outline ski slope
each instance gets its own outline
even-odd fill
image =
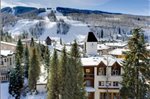
[[[44,30],[42,34],[39,38],[39,40],[45,40],[47,37],[48,36],[51,38],[55,38],[60,39],[60,37],[63,41],[64,42],[68,43],[71,42],[76,39],[78,41],[83,41],[85,37],[90,30],[87,25],[88,24],[81,23],[83,22],[76,21],[69,19],[65,16],[64,16],[60,13],[56,12],[57,21],[58,20],[63,19],[65,22],[66,23],[70,25],[70,28],[67,34],[57,34],[57,22],[51,22],[47,16],[50,11],[46,11],[48,12],[40,13],[39,16],[43,17],[43,20],[36,20],[22,19],[18,21],[17,22],[14,26],[10,26],[4,27],[4,30],[6,30],[11,33],[12,33],[12,36],[15,37],[19,35],[25,31],[27,31],[28,32],[30,28],[35,26],[38,22],[43,21],[45,25],[44,28]]]

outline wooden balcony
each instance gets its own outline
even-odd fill
[[[94,79],[94,74],[84,74],[84,79]]]

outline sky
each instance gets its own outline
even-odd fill
[[[82,9],[97,10],[105,11],[110,12],[123,13],[128,14],[141,15],[150,16],[150,0],[2,0],[2,7],[11,6],[25,6],[42,7],[66,7]]]

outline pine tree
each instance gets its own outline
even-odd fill
[[[81,62],[79,49],[77,44],[76,42],[76,40],[72,46],[71,51],[70,55],[71,53],[70,62],[71,62],[70,65],[72,69],[71,71],[70,78],[72,82],[71,85],[72,85],[72,89],[70,90],[72,97],[72,99],[83,99],[87,98],[85,96],[84,81],[83,70]]]
[[[23,69],[25,69],[24,74],[25,72],[25,77],[28,78],[28,73],[30,60],[29,62],[29,52],[27,44],[24,52],[24,62],[25,66],[24,64],[25,68]]]
[[[50,53],[47,45],[45,48],[45,53],[44,57],[45,63],[45,68],[47,71],[47,73],[49,73],[50,63]]]
[[[121,94],[124,99],[130,98],[139,99],[146,99],[146,93],[150,90],[150,86],[146,84],[146,79],[150,79],[150,69],[148,55],[148,51],[146,49],[145,45],[144,36],[141,29],[134,29],[133,32],[133,36],[129,39],[128,44],[129,50],[131,50],[126,53],[126,58],[123,64],[124,73],[123,76],[122,86],[123,86],[121,90]]]
[[[23,48],[24,50],[23,45],[21,39],[19,39],[17,43],[16,52],[17,56],[16,54],[17,57],[15,58],[17,59],[18,56],[19,57],[21,64],[23,60]]]
[[[30,64],[29,70],[29,74],[28,77],[29,75],[28,79],[29,83],[29,88],[31,92],[33,91],[37,91],[36,88],[37,80],[39,79],[40,71],[40,65],[38,57],[37,52],[35,48],[33,48],[32,53]]]
[[[31,38],[30,47],[34,47],[35,45],[33,37]]]
[[[17,60],[16,58],[16,65],[15,69],[10,72],[10,76],[9,80],[10,78],[9,83],[9,92],[13,97],[14,95],[15,99],[20,99],[21,93],[21,91],[23,87],[23,71],[20,60],[19,56],[17,57],[16,55]]]
[[[71,89],[72,91],[72,85],[71,87],[72,80],[71,82],[72,78],[71,80],[70,77],[71,72],[69,71],[71,71],[71,67],[69,62],[69,58],[66,51],[66,49],[64,46],[62,53],[60,63],[60,68],[59,66],[60,71],[59,75],[60,73],[60,89],[61,99],[71,99],[72,97],[70,93]]]
[[[51,65],[49,73],[48,84],[48,94],[47,99],[59,99],[59,89],[60,91],[59,86],[60,86],[59,81],[60,81],[59,78],[60,80],[59,75],[59,62],[57,52],[55,49],[52,57],[51,64]]]

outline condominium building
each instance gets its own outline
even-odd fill
[[[85,88],[87,92],[88,99],[118,99],[120,98],[120,94],[119,91],[121,87],[120,81],[121,82],[122,80],[122,76],[120,75],[124,72],[123,71],[121,63],[122,65],[122,60],[115,57],[111,55],[98,55],[97,50],[97,40],[94,34],[95,33],[89,32],[87,37],[86,39],[85,46],[86,56],[82,58],[81,59],[82,64],[84,71],[84,79],[86,83],[85,86]]]
[[[122,61],[113,57],[114,56],[103,56],[99,57],[94,57],[82,58],[81,61],[83,65],[84,71],[84,79],[86,83],[86,90],[88,93],[88,99],[119,99],[119,91],[121,87],[120,83],[122,80],[122,76],[120,75],[124,72],[123,71],[121,63]]]

